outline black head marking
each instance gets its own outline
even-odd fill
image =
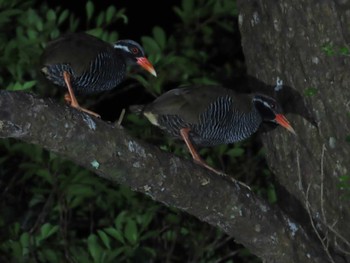
[[[120,40],[115,43],[114,43],[113,47],[118,50],[122,51],[123,53],[128,54],[128,56],[136,58],[143,57],[145,56],[144,51],[140,44],[132,40]]]
[[[261,116],[264,121],[274,121],[276,114],[278,114],[282,113],[281,107],[280,106],[277,101],[273,98],[265,95],[259,94],[258,94],[253,97],[253,103],[256,109],[257,109]]]

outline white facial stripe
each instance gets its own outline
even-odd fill
[[[260,101],[258,102],[264,103],[262,104],[268,108],[272,108],[271,107],[269,103],[265,101],[260,99],[261,98],[254,98],[255,101]]]
[[[114,48],[117,49],[121,49],[127,52],[130,52],[128,48],[129,47],[127,47],[123,45],[114,44]]]
[[[264,106],[265,106],[269,108],[270,108],[269,102],[268,104],[266,101],[263,102]]]

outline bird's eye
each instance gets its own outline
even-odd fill
[[[139,52],[138,48],[134,47],[132,49],[131,47],[131,51],[133,54],[137,54]]]
[[[276,104],[272,102],[271,101],[270,106],[271,109],[275,109],[276,108]]]

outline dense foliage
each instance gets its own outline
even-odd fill
[[[245,249],[238,245],[229,237],[212,227],[178,210],[166,207],[126,188],[98,178],[88,171],[38,147],[13,140],[1,140],[0,175],[0,262],[7,262],[211,262],[260,262]],[[105,121],[115,121],[119,116],[121,109],[131,104],[145,103],[167,90],[183,84],[222,83],[229,85],[239,82],[244,70],[239,44],[235,1],[229,0],[185,0],[173,8],[178,20],[170,33],[165,25],[154,25],[149,36],[140,36],[140,40],[158,73],[157,78],[140,73],[125,82],[122,89],[90,98],[79,98],[82,103],[99,112]],[[114,29],[129,22],[126,9],[117,10],[113,5],[98,11],[91,0],[86,2],[84,14],[78,17],[69,10],[61,7],[51,7],[36,0],[14,1],[0,0],[0,43],[3,53],[0,59],[0,81],[4,89],[30,91],[62,101],[62,91],[43,82],[38,70],[40,54],[48,41],[67,31],[83,30],[112,43],[120,37]],[[254,139],[242,143],[200,150],[207,162],[226,171],[242,181],[254,186],[256,191],[274,201],[275,197],[272,184],[265,183],[271,176],[263,161],[264,152]],[[145,120],[128,112],[122,124],[136,136],[155,144],[165,150],[189,158],[189,154],[183,145],[166,137]]]

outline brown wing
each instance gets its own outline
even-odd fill
[[[248,96],[241,95],[237,96],[232,90],[224,88],[220,86],[212,85],[206,86],[192,86],[170,90],[159,97],[152,103],[145,107],[145,112],[149,112],[156,116],[163,115],[178,115],[187,122],[192,123],[198,123],[200,114],[204,112],[208,108],[210,104],[216,101],[220,97],[228,96],[232,98],[234,105],[244,112],[251,110],[252,104]]]
[[[50,42],[49,42],[41,57],[41,61],[42,65],[49,65],[54,64],[69,63],[75,71],[77,75],[82,74],[87,67],[89,67],[91,61],[101,52],[113,52],[113,48],[112,45],[86,33],[70,33]]]

